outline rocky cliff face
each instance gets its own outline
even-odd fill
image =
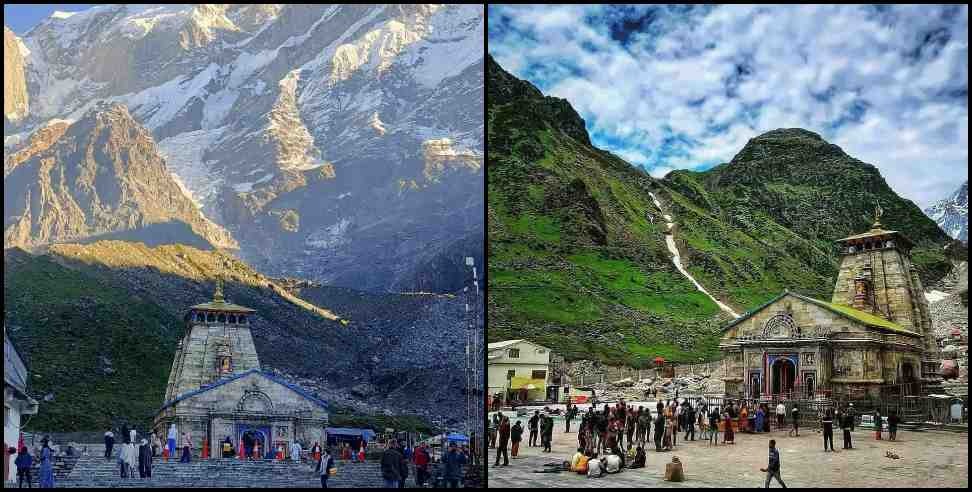
[[[926,209],[925,213],[933,220],[947,233],[952,237],[966,243],[968,242],[968,180],[961,187],[949,197]]]
[[[582,119],[561,99],[546,97],[527,82],[516,79],[489,59],[487,122],[490,154],[487,165],[489,265],[488,340],[527,338],[573,359],[596,359],[613,365],[648,366],[656,356],[686,364],[719,357],[717,346],[725,316],[719,306],[692,283],[690,275],[720,302],[740,313],[759,306],[786,289],[829,300],[836,279],[838,260],[834,240],[870,229],[876,204],[884,208],[883,225],[903,232],[918,244],[912,257],[928,286],[952,270],[946,247],[952,241],[911,202],[894,194],[875,167],[853,158],[815,133],[801,129],[774,129],[752,139],[731,161],[704,172],[675,171],[659,181],[610,153],[591,147]]]
[[[76,119],[99,100],[121,101],[154,136],[171,170],[206,216],[230,231],[240,243],[241,254],[257,268],[278,275],[300,275],[333,284],[377,290],[455,290],[462,287],[463,270],[455,267],[463,256],[481,256],[483,230],[483,7],[479,5],[342,5],[104,5],[70,15],[54,15],[25,35],[28,90],[35,105],[23,126],[28,132],[52,118]],[[448,158],[430,157],[448,140]],[[429,264],[437,266],[432,274],[419,271]]]
[[[4,174],[4,247],[31,247],[43,244],[89,239],[93,237],[125,232],[134,233],[141,229],[175,223],[182,224],[186,235],[180,242],[196,244],[199,237],[214,246],[235,248],[236,244],[225,230],[205,219],[172,178],[149,132],[132,118],[124,105],[103,105],[91,111],[75,123],[57,122],[36,132],[25,146],[5,159]]]
[[[20,40],[8,27],[4,26],[4,71],[3,75],[4,85],[3,99],[4,103],[4,117],[11,122],[16,122],[27,116],[29,107],[29,98],[26,85],[25,70],[25,63]]]

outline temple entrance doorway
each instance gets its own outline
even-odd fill
[[[788,394],[793,390],[796,373],[796,368],[791,360],[784,358],[780,358],[773,363],[772,370],[772,384],[771,391],[773,395]]]

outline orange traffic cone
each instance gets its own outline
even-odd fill
[[[244,447],[242,437],[241,437],[239,441],[238,454],[238,459],[242,460],[246,459]]]
[[[208,438],[204,438],[203,446],[201,455],[200,459],[208,459],[209,455]]]

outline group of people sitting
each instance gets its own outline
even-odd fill
[[[631,447],[627,454],[615,454],[613,451],[600,457],[597,452],[590,454],[580,447],[571,459],[569,467],[570,471],[580,474],[585,474],[590,478],[599,478],[607,474],[618,473],[626,469],[645,468],[647,456],[643,445],[639,444],[635,447]]]

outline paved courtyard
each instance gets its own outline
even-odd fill
[[[576,421],[571,424],[571,433],[565,435],[563,418],[554,417],[553,453],[541,453],[539,447],[525,447],[526,441],[521,443],[520,458],[510,460],[510,466],[494,467],[495,450],[490,448],[488,488],[520,487],[746,487],[763,486],[766,475],[758,470],[767,465],[768,439],[776,439],[781,456],[782,476],[788,487],[968,487],[968,434],[943,431],[899,431],[898,442],[876,441],[872,432],[859,428],[853,434],[854,450],[842,451],[842,433],[838,430],[834,433],[838,453],[823,452],[821,432],[802,428],[800,437],[788,437],[786,431],[757,434],[736,433],[736,445],[710,446],[705,440],[683,441],[680,434],[675,451],[659,453],[647,448],[647,467],[591,479],[574,473],[533,473],[547,463],[568,460],[576,450]],[[686,481],[677,483],[663,481],[665,466],[673,456],[678,456],[683,465]],[[884,456],[889,448],[901,457],[897,461]],[[515,417],[510,422],[521,420],[526,429],[528,417]],[[780,487],[774,479],[772,487]]]

